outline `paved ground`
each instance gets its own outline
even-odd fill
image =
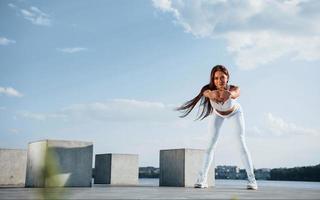
[[[241,186],[219,186],[207,189],[182,188],[176,187],[155,187],[147,186],[125,187],[105,186],[97,186],[90,188],[51,188],[47,189],[35,188],[0,188],[0,199],[320,199],[320,190],[316,189],[305,189],[270,187],[261,187],[256,191],[247,190]]]

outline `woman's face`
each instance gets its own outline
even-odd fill
[[[225,89],[228,81],[228,77],[224,72],[220,71],[216,71],[214,75],[214,83],[218,90],[220,90]]]

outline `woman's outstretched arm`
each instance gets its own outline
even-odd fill
[[[238,98],[240,95],[240,88],[239,87],[234,85],[230,85],[230,87],[229,91],[231,95],[231,98],[234,99]]]
[[[212,90],[205,90],[202,95],[216,102],[222,102],[226,101],[229,97],[230,95],[232,99],[235,99],[239,97],[240,95],[240,88],[237,86],[231,85],[229,91],[226,90],[222,91],[215,90],[211,91]]]
[[[221,102],[223,101],[221,97],[220,96],[219,92],[216,90],[210,91],[212,90],[206,90],[203,92],[203,96],[204,96],[216,102]]]

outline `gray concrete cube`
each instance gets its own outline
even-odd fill
[[[201,169],[203,162],[205,150],[195,149],[170,149],[168,150],[160,150],[160,174],[159,185],[162,186],[188,187],[193,187],[196,182],[198,174]],[[214,164],[212,164],[209,170],[208,179],[208,186],[214,186]]]
[[[138,185],[138,175],[139,171],[138,162],[138,155],[134,154],[97,154],[95,157],[95,173],[94,184],[100,184],[123,185]]]
[[[13,149],[0,149],[0,187],[24,187],[25,185],[26,170],[27,158],[27,150]]]
[[[26,182],[26,187],[90,187],[92,180],[92,169],[93,143],[91,142],[74,141],[54,140],[43,140],[41,141],[31,142],[28,146],[28,152]]]

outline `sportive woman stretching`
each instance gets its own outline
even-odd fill
[[[204,106],[198,119],[203,119],[210,115],[211,119],[209,121],[209,130],[212,137],[205,153],[203,166],[199,173],[197,181],[195,184],[195,188],[207,188],[207,175],[214,156],[214,151],[223,121],[226,119],[230,119],[235,125],[239,143],[240,141],[240,150],[243,163],[245,167],[248,179],[247,189],[251,189],[256,190],[258,187],[255,178],[253,166],[250,154],[246,145],[245,138],[245,126],[242,108],[236,100],[240,95],[240,90],[238,86],[232,85],[228,85],[229,77],[229,73],[225,66],[217,65],[211,70],[210,83],[204,86],[196,97],[176,109],[185,113],[181,117],[187,116],[193,109],[200,100],[200,106]]]

